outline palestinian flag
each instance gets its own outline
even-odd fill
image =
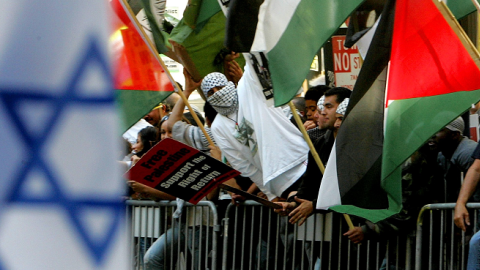
[[[389,62],[393,29],[395,1],[391,0],[385,6],[375,31],[364,62],[353,90],[345,118],[339,131],[326,168],[320,188],[317,204],[317,209],[325,209],[329,208],[338,212],[347,213],[363,217],[375,222],[394,214],[401,209],[401,194],[394,191],[401,190],[399,178],[392,193],[388,194],[381,186],[381,165],[383,146],[384,102],[386,83],[386,69]],[[389,204],[388,196],[392,197],[392,203]]]
[[[401,209],[401,165],[409,157],[435,133],[468,109],[470,105],[480,100],[480,74],[478,56],[454,18],[450,15],[442,4],[432,0],[411,1],[405,0],[397,0],[395,6],[395,15],[391,48],[386,101],[382,98],[381,73],[388,60],[388,47],[389,31],[379,32],[385,25],[387,15],[380,22],[354,89],[345,120],[338,133],[334,156],[334,162],[329,162],[321,186],[317,208],[325,208],[362,217],[374,222],[387,218]],[[388,14],[387,9],[392,10],[394,2],[389,2],[383,14]],[[386,111],[380,109],[379,104],[386,107]],[[379,45],[378,38],[386,39]],[[380,58],[372,64],[371,59]],[[385,111],[385,126],[382,124]],[[335,186],[339,190],[334,192]]]
[[[114,31],[110,37],[111,47],[113,51],[114,63],[114,86],[116,90],[116,99],[118,104],[121,109],[123,118],[123,130],[126,130],[154,108],[174,91],[173,80],[163,64],[163,63],[155,49],[144,34],[125,0],[112,0],[111,5],[116,16],[112,16],[113,20]]]
[[[480,98],[480,62],[478,53],[466,35],[443,3],[431,0],[415,1],[416,2],[402,0],[397,3],[391,58],[391,63],[388,80],[386,124],[382,170],[382,179],[386,182],[393,177],[400,177],[400,165],[435,133],[464,112],[474,103],[478,102]]]
[[[257,28],[251,51],[256,52],[263,52],[267,55],[274,91],[275,106],[280,106],[289,102],[296,94],[307,76],[312,62],[316,53],[355,9],[364,1],[360,0],[326,1],[312,0],[265,0],[259,11]]]

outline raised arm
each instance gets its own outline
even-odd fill
[[[167,125],[169,130],[173,130],[173,127],[176,122],[182,120],[182,118],[185,106],[185,101],[184,103],[183,99],[179,99],[172,110],[172,111],[167,122]],[[185,96],[187,99],[194,90],[200,87],[201,81],[199,82],[194,82],[191,76],[185,68],[183,71],[185,79],[185,89],[183,92]]]

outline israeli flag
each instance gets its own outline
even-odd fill
[[[120,133],[115,109],[108,49],[109,27],[109,3],[105,0],[64,1],[56,0],[33,1],[28,0],[4,0],[2,4],[2,14],[0,18],[0,253],[0,269],[127,269],[129,261],[124,207],[120,199],[125,187],[115,160],[118,155]]]

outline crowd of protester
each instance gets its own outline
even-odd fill
[[[289,223],[302,225],[314,212],[320,184],[323,176],[319,167],[303,138],[293,114],[298,114],[306,131],[323,164],[327,164],[337,133],[340,128],[348,106],[351,90],[341,87],[313,86],[303,95],[293,98],[296,109],[293,113],[288,107],[276,108],[269,104],[262,92],[265,87],[258,78],[263,76],[254,65],[261,64],[248,61],[243,74],[233,56],[226,65],[228,77],[221,73],[208,74],[201,82],[195,82],[185,70],[185,95],[187,99],[195,89],[201,90],[206,98],[204,110],[205,118],[194,108],[191,113],[184,102],[175,92],[143,118],[150,124],[143,123],[143,128],[139,130],[132,151],[122,163],[126,170],[133,165],[156,143],[166,138],[173,138],[225,162],[241,173],[241,177],[228,180],[227,184],[278,204],[281,208],[274,211],[280,215],[289,217]],[[469,200],[480,201],[476,186],[480,178],[480,148],[476,142],[465,136],[468,131],[463,117],[458,117],[439,131],[410,157],[402,166],[402,199],[403,207],[400,213],[377,223],[354,218],[356,226],[345,231],[343,235],[355,243],[360,244],[366,240],[401,234],[408,235],[415,234],[416,219],[421,208],[428,203],[457,202],[455,213],[455,223],[463,230],[472,223],[465,205]],[[166,269],[171,262],[162,255],[170,244],[162,243],[161,238],[177,239],[177,234],[185,234],[185,231],[167,231],[150,247],[145,255],[145,269]],[[133,181],[129,179],[130,195],[135,199],[172,200],[178,199],[166,193]],[[480,244],[480,234],[476,234],[471,241],[469,264],[479,264]],[[215,145],[211,145],[203,132],[192,117],[192,113],[196,114]],[[237,204],[246,198],[230,192],[231,203]],[[219,190],[215,189],[204,199],[218,201]],[[270,164],[288,158],[295,160],[279,164]],[[477,113],[478,107],[472,107],[471,114]],[[466,174],[463,187],[461,176]]]

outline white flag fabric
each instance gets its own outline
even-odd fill
[[[115,159],[119,157],[120,136],[114,102],[108,47],[109,30],[108,1],[91,0],[79,1],[48,0],[44,1],[8,0],[2,2],[2,15],[0,19],[0,136],[1,161],[0,222],[0,269],[126,269],[129,265],[125,213],[121,198],[125,188]]]

